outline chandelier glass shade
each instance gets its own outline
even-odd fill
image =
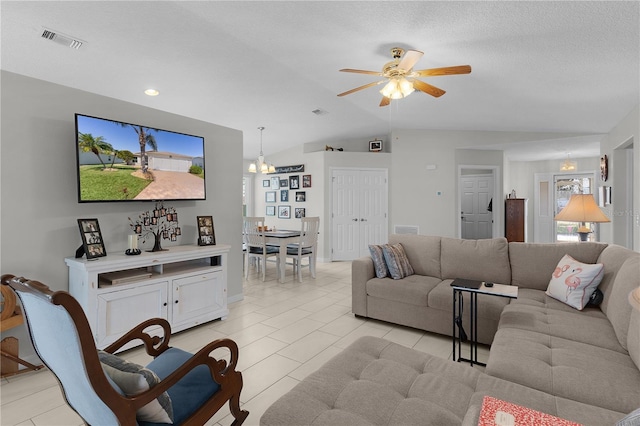
[[[268,164],[265,160],[263,152],[263,146],[262,133],[265,128],[263,127],[257,127],[260,131],[260,154],[255,162],[250,163],[248,171],[251,173],[257,173],[258,169],[262,174],[275,173],[275,168],[273,164]]]
[[[569,153],[566,160],[561,164],[560,170],[563,171],[574,171],[577,169],[577,165],[576,161],[571,161]]]
[[[392,99],[400,99],[405,97],[409,95],[414,92],[413,83],[403,77],[392,77],[389,81],[380,91],[381,94],[386,97]]]

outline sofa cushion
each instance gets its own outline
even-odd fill
[[[387,244],[382,246],[382,249],[389,273],[389,274],[394,280],[398,280],[414,274],[414,271],[409,261],[401,243],[395,244]]]
[[[389,236],[389,243],[394,244],[401,243],[405,250],[407,256],[415,274],[441,278],[440,258],[441,254],[441,237],[437,236],[431,236],[407,234],[393,234]]]
[[[629,352],[631,358],[636,365],[639,370],[640,368],[640,311],[634,309],[632,310],[628,334],[627,345]]]
[[[627,259],[622,265],[617,273],[607,301],[607,309],[606,313],[613,326],[616,335],[623,348],[628,349],[627,342],[631,312],[632,308],[628,298],[630,292],[636,288],[640,287],[640,253],[638,255]]]
[[[555,244],[527,243],[521,243],[511,242],[509,246],[509,256],[511,267],[511,284],[521,287],[542,290],[546,290],[551,276],[561,258],[566,254],[581,262],[591,264],[598,262],[598,257],[608,244],[588,242]]]
[[[511,300],[510,305],[516,306],[519,305],[523,305],[534,306],[540,308],[546,308],[558,311],[560,311],[576,313],[576,309],[547,295],[544,291],[526,288],[518,288],[518,298]],[[582,315],[596,316],[601,318],[603,317],[603,313],[598,307],[589,305],[579,312]]]
[[[427,307],[428,293],[442,281],[438,278],[423,276],[414,274],[405,278],[400,281],[395,281],[389,278],[380,279],[376,278],[369,280],[366,285],[367,289],[367,295],[386,300],[392,300],[414,305]]]
[[[546,294],[566,304],[579,310],[582,310],[588,302],[591,295],[602,279],[604,267],[602,264],[588,264],[577,261],[568,255],[564,255],[557,265],[552,275],[547,289]]]
[[[504,309],[500,318],[499,329],[507,329],[526,330],[563,338],[597,346],[618,352],[626,353],[625,349],[620,344],[616,337],[611,324],[604,314],[596,309],[589,310],[589,314],[584,315],[579,311],[568,312],[522,304],[514,304],[508,306]]]
[[[377,278],[384,278],[389,276],[389,272],[384,256],[382,245],[369,245],[369,249],[373,263],[374,268],[375,272]]]
[[[623,413],[627,413],[636,408],[640,397],[640,372],[627,354],[583,343],[535,332],[516,329],[502,328],[495,335],[486,369],[488,374],[561,397]]]
[[[604,298],[600,308],[606,314],[608,314],[609,303],[612,289],[618,273],[623,264],[628,258],[633,257],[640,256],[637,252],[631,250],[618,245],[611,244],[604,249],[596,262],[605,264],[603,279],[598,288],[603,292]]]
[[[505,238],[474,240],[447,238],[441,238],[441,263],[442,279],[449,279],[460,278],[493,282],[507,284],[511,283],[511,274],[509,260],[508,243]]]

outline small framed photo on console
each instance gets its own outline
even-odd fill
[[[82,239],[82,247],[77,250],[76,257],[82,257],[81,248],[88,259],[92,259],[105,256],[107,255],[99,226],[98,219],[78,219],[78,223]]]
[[[212,216],[197,216],[198,232],[199,236],[198,241],[198,245],[202,246],[209,245],[215,245],[216,243]]]

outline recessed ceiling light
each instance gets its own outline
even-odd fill
[[[144,93],[149,96],[155,96],[159,95],[160,92],[158,90],[154,89],[146,89]]]

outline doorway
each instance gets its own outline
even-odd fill
[[[493,178],[492,174],[486,174],[482,175],[465,175],[460,178],[461,218],[461,239],[485,239],[492,238],[493,234],[492,228],[493,222]]]
[[[369,254],[368,245],[373,244],[382,244],[388,240],[388,182],[386,169],[332,169],[332,212],[331,217],[332,225],[332,260],[339,261],[353,260]]]
[[[633,225],[634,217],[634,172],[634,144],[633,137],[613,150],[612,166],[611,169],[615,185],[615,195],[612,202],[615,207],[614,212],[619,212],[619,216],[614,219],[613,225],[613,243],[626,247],[633,250],[639,249],[634,245],[638,237],[633,235],[637,228]],[[604,182],[603,185],[610,185],[610,182]]]
[[[595,171],[586,173],[535,173],[535,179],[534,196],[535,200],[534,217],[534,243],[552,243],[560,241],[579,241],[579,237],[576,231],[580,224],[576,222],[555,221],[554,217],[568,202],[571,194],[593,194],[597,201],[598,194],[593,192],[596,179]],[[597,235],[590,234],[590,238],[597,238]]]
[[[458,218],[458,231],[461,239],[488,239],[501,234],[498,229],[499,223],[495,219],[500,217],[502,210],[501,197],[496,197],[497,179],[497,168],[492,166],[459,166],[458,179],[458,202],[460,214]]]

